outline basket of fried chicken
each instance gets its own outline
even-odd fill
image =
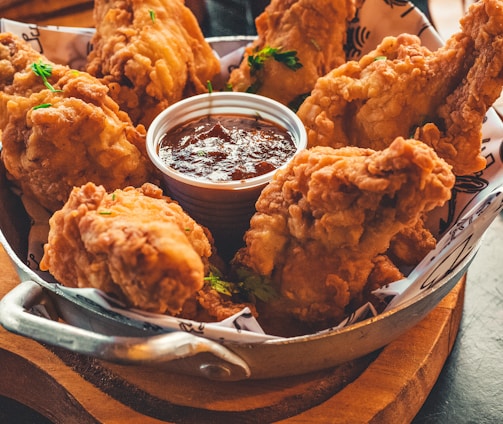
[[[423,14],[410,3],[296,0],[272,0],[256,20],[257,37],[205,39],[195,16],[180,0],[151,2],[125,1],[95,1],[95,29],[35,28],[26,24],[3,20],[0,36],[0,100],[1,160],[9,190],[21,198],[36,229],[27,239],[31,270],[51,287],[63,292],[102,297],[104,314],[119,315],[168,331],[198,330],[198,335],[230,345],[249,362],[262,353],[242,346],[266,346],[266,352],[288,346],[315,352],[313,363],[284,371],[270,369],[255,372],[260,376],[289,374],[327,367],[376,350],[417,322],[444,297],[469,267],[485,229],[500,211],[503,174],[500,154],[503,126],[492,107],[503,87],[503,1],[483,0],[472,5],[460,22],[460,31],[443,42]],[[306,129],[308,145],[276,173],[259,195],[239,246],[228,255],[221,255],[226,239],[189,214],[162,183],[162,177],[149,159],[145,141],[151,123],[166,108],[189,97],[227,90],[267,97],[293,110]],[[61,33],[62,45],[44,45],[44,32]],[[358,347],[362,332],[367,331],[367,346]],[[360,332],[351,340],[352,328]]]

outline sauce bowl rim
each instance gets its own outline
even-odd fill
[[[149,126],[146,136],[146,147],[148,156],[157,169],[167,177],[192,186],[217,190],[234,190],[247,189],[266,184],[278,170],[285,168],[297,153],[307,147],[307,133],[303,123],[293,110],[275,100],[261,95],[242,92],[225,91],[199,94],[181,100],[169,106],[157,115]],[[201,116],[207,115],[212,108],[216,109],[216,113],[232,113],[251,116],[259,116],[282,126],[291,134],[296,146],[295,153],[281,166],[265,174],[241,180],[223,181],[210,181],[187,175],[166,165],[158,155],[158,146],[165,132],[173,127]],[[221,112],[217,109],[228,110],[232,108],[239,110],[241,112]],[[190,109],[188,115],[184,114],[184,109]],[[186,119],[181,117],[187,115]],[[174,120],[174,124],[170,125]]]

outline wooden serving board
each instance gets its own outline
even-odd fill
[[[35,341],[11,333],[0,327],[0,395],[14,399],[32,408],[56,423],[160,423],[164,422],[189,423],[256,423],[277,422],[300,423],[370,423],[410,422],[420,409],[436,380],[453,346],[462,315],[465,282],[463,278],[446,298],[422,322],[379,352],[335,368],[302,376],[277,379],[223,383],[162,371],[147,367],[123,366],[108,363],[61,349],[43,345]],[[16,285],[19,279],[6,252],[0,246],[0,298]]]
[[[94,5],[94,0],[53,0],[49,1],[31,0],[0,0],[0,17],[16,20],[22,22],[44,25],[55,25],[85,27],[94,27],[93,11]]]

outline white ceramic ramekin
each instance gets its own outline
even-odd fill
[[[266,97],[253,94],[237,92],[214,92],[187,98],[172,105],[158,115],[151,124],[147,133],[147,152],[152,162],[162,173],[168,194],[181,205],[188,214],[199,223],[206,226],[212,233],[220,252],[224,250],[231,252],[242,243],[242,236],[249,225],[249,221],[255,210],[255,203],[262,190],[271,179],[276,170],[259,176],[243,180],[218,182],[204,181],[184,174],[166,165],[158,155],[159,145],[165,133],[177,125],[211,114],[233,114],[260,117],[282,126],[290,132],[298,150],[306,148],[307,142],[305,127],[295,113],[287,107]]]

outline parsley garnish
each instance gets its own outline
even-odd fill
[[[38,61],[40,62],[33,63],[31,66],[32,71],[38,76],[42,78],[44,84],[50,91],[55,92],[60,92],[63,90],[57,90],[48,82],[47,78],[51,76],[52,74],[52,65],[44,63],[40,60]]]
[[[378,56],[374,58],[374,61],[385,60],[387,60],[387,57],[385,56]]]
[[[209,276],[205,277],[204,280],[209,283],[210,287],[219,293],[229,296],[232,296],[233,293],[235,293],[234,283],[228,282],[221,279],[221,276],[213,274],[214,273],[210,272]]]
[[[290,69],[294,71],[299,70],[303,66],[300,62],[295,50],[282,51],[282,47],[276,48],[267,46],[260,50],[256,49],[254,54],[250,55],[247,60],[250,67],[250,75],[257,78],[255,80],[246,91],[250,93],[257,93],[263,81],[263,76],[261,75],[265,62],[272,59],[278,62],[282,63]]]
[[[282,51],[282,47],[276,48],[267,46],[262,49],[255,52],[256,53],[248,57],[248,63],[251,69],[252,76],[256,72],[263,68],[265,62],[271,58],[277,61],[286,65],[290,69],[295,71],[303,66],[300,62],[295,50]]]
[[[204,280],[209,283],[210,287],[217,291],[219,293],[229,296],[237,295],[242,298],[249,299],[257,298],[265,302],[272,300],[277,297],[277,293],[274,288],[270,279],[266,277],[253,273],[252,271],[242,267],[236,270],[236,275],[238,282],[225,281],[222,275],[217,268],[211,267],[209,275]]]
[[[149,9],[149,15],[152,22],[155,23],[156,16],[155,15],[155,11],[151,9]]]
[[[257,298],[265,302],[271,301],[278,296],[278,295],[273,285],[271,280],[267,277],[258,275],[250,270],[242,267],[236,270],[238,280],[243,282],[238,283],[241,287],[241,289],[247,292],[253,294]]]
[[[38,109],[47,108],[51,107],[53,105],[50,103],[43,103],[38,105],[37,105],[33,107],[34,110]]]

